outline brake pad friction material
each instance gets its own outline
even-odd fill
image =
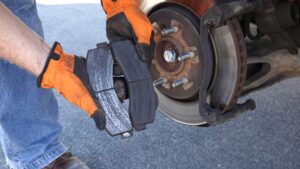
[[[146,63],[142,62],[139,58],[136,52],[134,45],[129,41],[122,41],[120,42],[115,42],[110,44],[115,60],[121,67],[125,76],[125,78],[128,84],[129,90],[129,99],[130,97],[129,106],[129,112],[131,120],[133,127],[137,130],[142,130],[146,128],[146,124],[151,123],[154,121],[157,104],[157,100],[155,91],[153,86],[150,72],[148,67]]]
[[[95,93],[96,92],[100,92],[105,90],[114,89],[112,73],[113,75],[113,68],[112,70],[113,62],[112,55],[109,46],[105,46],[103,45],[102,47],[94,49],[88,51],[87,62],[87,67],[90,78]]]
[[[135,90],[131,92],[130,93],[130,100],[129,109],[131,113],[133,122],[133,127],[137,130],[142,130],[146,128],[145,124],[150,123],[152,123],[155,119],[155,115],[157,103],[156,96],[153,89],[152,80],[148,79],[144,81],[137,81],[129,84],[131,89]]]
[[[108,44],[104,43],[98,46],[98,48],[89,50],[87,58],[87,68],[92,86],[95,94],[101,107],[106,115],[106,129],[109,134],[114,135],[118,135],[127,132],[132,131],[132,126],[128,112],[125,109],[122,105],[114,89],[113,74],[113,59],[112,55],[111,50]]]

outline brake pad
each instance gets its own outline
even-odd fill
[[[110,43],[115,60],[122,69],[126,79],[129,90],[129,96],[130,100],[129,105],[129,111],[132,123],[135,130],[142,130],[146,128],[146,124],[154,122],[155,117],[155,113],[157,108],[157,104],[158,100],[154,89],[150,72],[148,67],[146,63],[142,62],[139,58],[137,54],[134,46],[131,41],[122,41],[118,42]]]
[[[154,90],[150,73],[147,64],[143,63],[139,58],[132,43],[129,41],[122,41],[110,44],[104,43],[98,44],[96,49],[89,50],[87,58],[87,68],[92,87],[99,103],[106,115],[106,129],[109,134],[113,135],[117,135],[130,132],[134,129],[137,131],[145,129],[147,124],[152,123],[155,118],[155,114],[158,103],[158,100]],[[126,80],[129,96],[129,107],[128,111],[123,107],[114,87],[114,80],[113,76],[114,68],[114,64],[118,64]]]
[[[111,50],[109,45],[105,43],[101,44],[103,45],[98,45],[98,48],[94,49],[88,51],[87,60],[87,68],[92,87],[100,105],[106,115],[106,130],[109,134],[113,135],[117,135],[128,132],[132,131],[132,125],[129,116],[128,112],[122,106],[116,93],[114,90],[113,73],[113,60]]]

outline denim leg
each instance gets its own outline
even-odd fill
[[[58,107],[57,102],[51,90],[44,90],[36,87],[36,78],[30,74],[7,62],[0,59],[0,134],[0,138],[7,162],[13,169],[38,169],[43,167],[51,162],[66,151],[63,146],[58,140],[59,135],[61,132],[62,128],[58,121]],[[41,23],[37,13],[36,5],[34,0],[0,0],[2,2],[34,31],[42,37],[43,37],[43,31]]]

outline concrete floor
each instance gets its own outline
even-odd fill
[[[58,96],[60,104],[61,122],[64,128],[64,132],[61,137],[62,141],[70,151],[81,158],[93,169],[116,169],[120,168],[131,169],[153,168],[170,169],[194,169],[198,168],[205,169],[293,169],[300,168],[300,88],[300,79],[293,79],[279,84],[265,90],[257,92],[247,97],[251,97],[257,101],[257,109],[221,126],[203,128],[187,126],[176,123],[159,113],[154,124],[150,125],[147,130],[140,133],[136,133],[133,138],[128,139],[112,138],[105,133],[97,130],[94,126],[92,121],[86,117],[85,113],[74,107]],[[105,17],[99,5],[91,4],[82,5],[39,6],[39,11],[45,30],[46,40],[51,44],[56,40],[62,43],[66,51],[85,56],[88,49],[94,48],[96,43],[105,41]],[[5,168],[5,161],[2,153],[0,159],[0,168]]]

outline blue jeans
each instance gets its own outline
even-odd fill
[[[51,90],[44,90],[36,87],[36,78],[23,70],[5,61],[0,60],[0,137],[2,147],[6,157],[6,160],[9,166],[14,169],[39,169],[45,166],[64,153],[65,149],[58,139],[62,129],[61,125],[58,122],[58,107],[57,102]],[[37,12],[35,0],[0,0],[2,2],[26,24],[34,31],[42,37],[43,37],[43,31],[40,19],[39,18]]]

